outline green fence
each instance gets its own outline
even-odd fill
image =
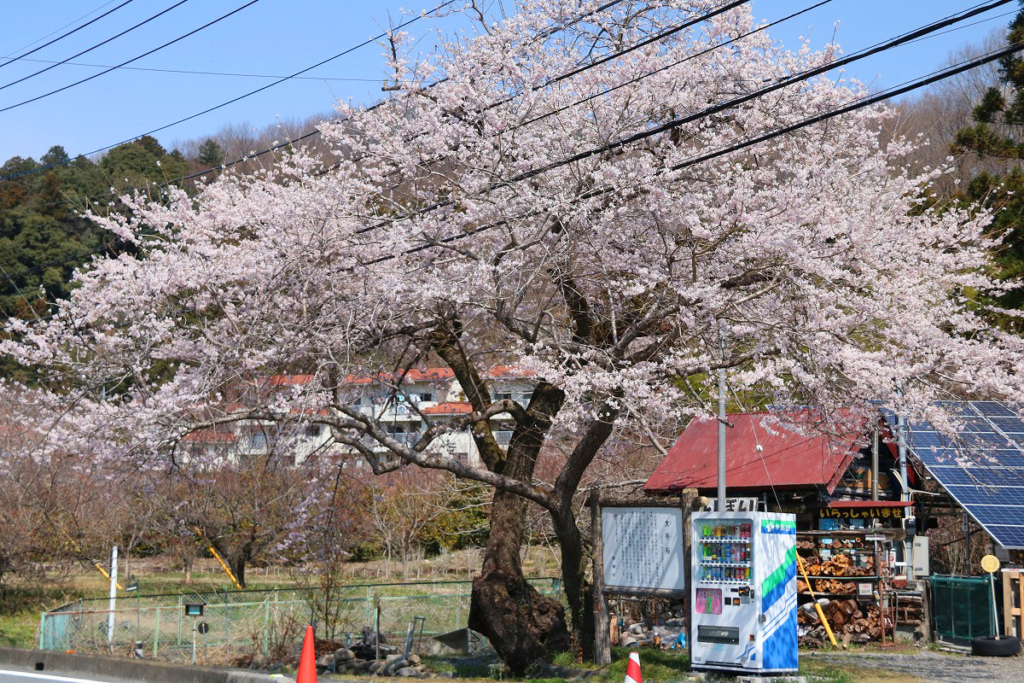
[[[292,589],[126,596],[119,597],[114,614],[113,638],[108,633],[109,599],[81,600],[41,614],[39,648],[48,650],[128,654],[136,642],[141,642],[146,657],[178,661],[192,658],[193,628],[205,623],[207,634],[194,633],[201,662],[205,652],[215,651],[220,659],[227,653],[286,651],[298,649],[306,623],[315,625],[318,637],[344,642],[357,642],[364,627],[373,627],[378,605],[380,610],[380,630],[393,644],[403,641],[409,624],[421,617],[417,631],[429,636],[467,627],[471,582],[448,581],[405,584],[373,584],[340,586],[331,591]],[[559,579],[545,578],[530,581],[542,594],[553,596],[560,595]],[[204,603],[204,615],[197,619],[185,615],[185,604]]]
[[[932,593],[931,607],[933,616],[935,633],[938,637],[953,640],[968,640],[975,637],[994,635],[994,618],[990,584],[988,577],[965,577],[933,575],[931,579]]]

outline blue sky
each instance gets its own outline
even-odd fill
[[[120,69],[50,97],[0,113],[0,163],[14,155],[38,157],[54,144],[61,144],[71,154],[87,153],[131,138],[216,105],[272,82],[265,78],[143,71]],[[379,33],[386,25],[408,19],[401,9],[433,8],[432,0],[417,5],[414,0],[262,0],[206,30],[130,65],[141,68],[286,77]],[[278,119],[302,119],[315,114],[329,114],[336,99],[370,102],[381,97],[380,80],[386,75],[380,49],[373,44],[307,73],[304,79],[285,82],[256,95],[156,134],[164,145],[208,135],[231,123],[263,128]],[[835,37],[847,54],[974,5],[978,0],[835,0],[771,32],[794,50],[803,36],[816,48]],[[995,29],[1006,25],[1017,3],[1011,3],[978,18],[989,20],[893,51],[850,67],[847,74],[883,89],[939,68],[953,49],[979,41]],[[38,0],[33,3],[5,3],[0,32],[0,56],[19,55],[121,4],[125,0]],[[189,0],[154,21],[73,61],[108,66],[126,61],[245,4],[246,0]],[[175,4],[178,0],[136,0],[92,25],[28,57],[34,60],[61,61]],[[60,65],[46,73],[0,90],[0,110],[103,70],[93,66]],[[753,0],[755,15],[771,21],[811,4],[814,0]],[[461,20],[450,17],[413,24],[408,30],[421,39],[420,48],[428,51],[433,43],[432,29],[457,30]],[[0,87],[49,65],[41,61],[0,62]]]

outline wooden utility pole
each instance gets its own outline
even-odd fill
[[[593,541],[592,545],[593,587],[595,622],[595,663],[600,665],[609,664],[611,660],[611,647],[609,614],[604,584],[603,539],[603,528],[599,496],[596,492],[591,494],[590,501],[592,516],[592,531]]]

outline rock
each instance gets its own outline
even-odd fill
[[[408,667],[404,667],[397,669],[396,674],[401,677],[417,677],[418,673],[415,669]]]
[[[644,634],[643,626],[638,623],[634,623],[629,628],[629,633],[635,636],[640,636]]]
[[[390,654],[385,657],[385,662],[390,663],[401,660],[403,656],[396,654]]]
[[[444,671],[446,672],[441,672],[437,674],[437,677],[442,678],[454,678],[456,677],[454,673],[455,672],[448,671]]]
[[[374,660],[369,663],[367,670],[370,675],[374,675],[382,672],[387,665],[387,662],[380,660]]]
[[[410,654],[407,659],[411,665],[415,666],[419,666],[421,663],[421,659],[419,655],[415,654]]]
[[[409,662],[403,658],[399,658],[399,659],[388,661],[383,671],[383,675],[392,675],[400,669],[405,668],[409,666]]]
[[[317,667],[322,667],[329,670],[334,668],[335,662],[335,658],[333,654],[323,655],[317,662]]]
[[[620,643],[620,647],[628,647],[636,645],[638,641],[636,638],[626,635],[628,636],[623,637]]]
[[[334,653],[334,655],[336,662],[342,662],[349,661],[354,659],[354,653],[350,650],[346,648],[338,648]]]

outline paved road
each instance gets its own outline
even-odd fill
[[[962,656],[923,651],[915,654],[903,655],[857,653],[843,654],[822,653],[812,656],[828,661],[854,674],[858,668],[884,670],[907,676],[909,680],[927,681],[931,683],[1021,683],[1024,679],[1024,656],[1002,658]]]
[[[67,674],[60,674],[45,672],[0,669],[0,683],[126,683],[122,681],[108,678],[85,678]]]

